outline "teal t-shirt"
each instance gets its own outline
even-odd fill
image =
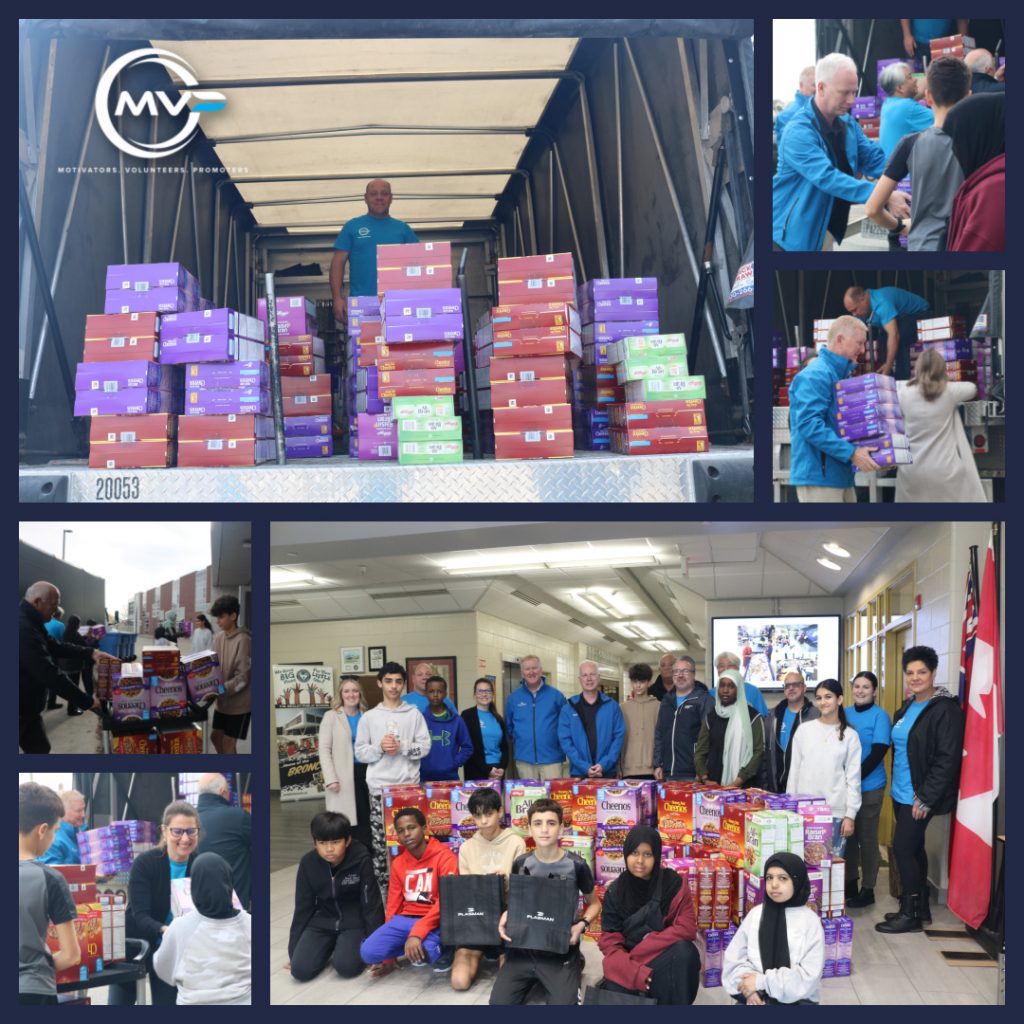
[[[171,881],[187,877],[188,862],[177,863],[170,859],[170,875]],[[174,919],[173,912],[169,912],[165,922],[166,924],[170,925]]]
[[[927,301],[914,293],[895,287],[867,288],[871,301],[872,310],[869,319],[870,324],[877,327],[883,327],[891,320],[900,316],[922,314],[928,311],[929,305]]]
[[[429,702],[425,696],[414,691],[402,695],[401,701],[413,705],[425,715],[429,706]],[[449,698],[445,698],[445,706],[454,714],[458,714],[458,710]]]
[[[891,157],[899,142],[905,135],[922,131],[934,125],[934,114],[930,107],[923,106],[914,98],[892,96],[885,99],[882,107],[879,132],[879,143],[884,151],[887,159]]]
[[[927,44],[932,40],[955,34],[956,30],[955,19],[911,19],[911,31],[916,42],[920,44]]]
[[[418,238],[409,225],[392,217],[376,218],[366,214],[347,222],[338,234],[333,247],[349,253],[350,283],[350,296],[372,296],[377,294],[377,246],[384,244],[404,244],[417,242]]]
[[[478,717],[484,750],[484,759],[487,764],[495,765],[499,763],[501,758],[500,747],[502,733],[500,725],[494,715],[489,712],[478,710]]]
[[[918,717],[928,702],[918,702],[914,700],[900,720],[893,725],[891,735],[894,750],[893,763],[893,777],[891,791],[891,796],[894,801],[904,804],[913,804],[914,792],[907,753],[907,742],[910,731]]]
[[[355,742],[359,722],[362,716],[361,712],[355,715],[349,715],[343,712],[348,722],[353,740],[353,745]]]
[[[853,707],[846,714],[847,723],[854,728],[861,742],[862,762],[869,756],[873,744],[889,745],[892,734],[892,725],[886,712],[875,704],[864,712],[859,712]],[[886,784],[886,773],[884,759],[861,782],[862,793],[884,788]]]

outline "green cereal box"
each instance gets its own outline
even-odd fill
[[[397,420],[399,442],[462,441],[461,417],[456,416],[433,417],[408,417]]]
[[[400,421],[406,418],[437,417],[445,417],[449,418],[455,416],[454,401],[454,396],[400,396],[391,399],[391,415],[393,419]]]
[[[778,851],[776,845],[777,824],[772,811],[763,811],[751,815],[746,819],[744,854],[744,858],[747,868],[757,876],[763,875],[765,862]]]
[[[400,464],[413,465],[429,465],[459,463],[463,462],[463,444],[461,438],[457,440],[408,441],[399,441],[398,451]]]
[[[643,380],[631,381],[625,384],[625,401],[630,402],[641,402],[662,400],[695,399],[706,399],[705,377],[697,375],[665,379],[659,378],[647,378]]]
[[[680,334],[668,334],[633,336],[620,339],[607,345],[608,360],[611,365],[629,360],[646,358],[652,360],[666,359],[672,356],[680,356],[685,363],[686,349],[685,335]]]

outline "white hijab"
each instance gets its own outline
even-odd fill
[[[735,683],[737,691],[737,699],[732,705],[722,706],[718,686],[715,693],[715,713],[728,720],[724,741],[722,778],[721,783],[726,786],[739,776],[739,770],[750,761],[753,755],[753,745],[751,725],[746,697],[744,680],[738,671],[731,669],[721,672],[719,678],[727,678]]]

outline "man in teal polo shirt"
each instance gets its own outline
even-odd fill
[[[844,296],[844,305],[848,313],[860,318],[871,326],[884,328],[887,336],[887,349],[885,359],[876,372],[883,374],[893,373],[897,380],[908,380],[910,376],[910,348],[917,338],[917,319],[927,316],[929,312],[929,303],[923,298],[909,291],[895,287],[868,289],[855,286],[848,289]]]
[[[407,224],[390,216],[389,211],[393,198],[390,183],[376,178],[367,185],[364,197],[368,213],[344,224],[336,239],[329,277],[335,316],[343,326],[348,322],[346,304],[341,292],[345,266],[350,263],[350,282],[349,295],[354,296],[372,296],[377,294],[377,268],[376,251],[378,245],[414,243],[418,241],[417,236]]]
[[[930,57],[930,40],[957,34],[967,34],[969,30],[969,19],[899,19],[903,36],[904,50],[908,58],[920,57],[918,58]]]

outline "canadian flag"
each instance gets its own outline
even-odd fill
[[[963,756],[955,827],[951,852],[948,903],[950,910],[970,927],[978,928],[988,914],[992,880],[993,804],[999,794],[999,762],[998,739],[1003,733],[1003,720],[998,612],[996,597],[996,575],[993,545],[991,539],[987,552],[978,613],[977,634],[967,700]]]

